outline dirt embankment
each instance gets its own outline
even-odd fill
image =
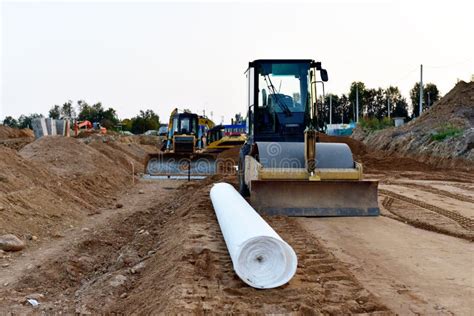
[[[153,146],[139,144],[139,141],[128,140],[126,144],[114,139],[92,138],[77,139],[57,136],[41,138],[24,146],[19,152],[0,146],[0,234],[12,233],[25,240],[35,236],[42,238],[54,238],[71,225],[75,225],[88,215],[99,211],[101,207],[114,205],[116,195],[126,187],[132,185],[132,164],[134,173],[142,172],[146,154],[154,150]]]
[[[7,147],[13,149],[18,150],[22,148],[28,144],[34,141],[34,135],[32,130],[28,129],[23,129],[11,128],[7,126],[0,125],[0,146]]]
[[[425,163],[410,157],[405,157],[392,153],[380,150],[375,150],[371,149],[361,141],[349,137],[341,136],[332,136],[320,134],[320,142],[346,143],[349,146],[353,154],[354,160],[362,163],[365,173],[375,173],[391,171],[430,171],[437,170],[437,168]]]
[[[33,137],[34,137],[33,131],[30,129],[23,129],[11,128],[7,126],[0,125],[0,140],[16,138]]]
[[[451,91],[418,118],[399,128],[391,128],[376,132],[369,132],[358,128],[354,131],[353,138],[364,142],[372,150],[382,151],[390,155],[397,156],[404,155],[439,168],[459,168],[469,170],[474,169],[474,83],[459,82]],[[434,135],[442,136],[435,140]]]
[[[16,151],[0,146],[0,234],[12,233],[25,240],[31,239],[27,236],[53,236],[60,230],[68,225],[76,223],[79,218],[88,213],[92,208],[88,201],[81,198],[68,183],[65,179],[52,172],[39,163],[30,161],[18,155]]]

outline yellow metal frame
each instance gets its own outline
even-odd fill
[[[244,142],[245,144],[246,138],[246,136],[242,135],[238,135],[240,136],[225,136],[218,140],[211,143],[206,146],[207,149],[229,149],[237,147],[241,147]],[[228,141],[240,141],[243,143],[239,145],[220,145],[223,143]]]
[[[245,156],[245,180],[247,185],[250,185],[251,181],[256,180],[296,180],[319,181],[344,180],[363,180],[363,169],[361,164],[355,161],[355,168],[333,169],[334,168],[315,169],[314,174],[310,175],[305,168],[265,168],[254,158],[250,156]]]

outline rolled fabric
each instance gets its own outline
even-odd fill
[[[278,287],[288,282],[294,276],[297,266],[297,257],[294,251],[247,202],[229,183],[217,183],[212,187],[210,194],[213,206],[236,273],[245,283],[255,288],[266,289]]]

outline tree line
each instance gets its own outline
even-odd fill
[[[323,123],[329,123],[329,109],[330,99],[332,99],[332,124],[356,122],[356,92],[358,88],[359,104],[359,117],[382,120],[388,116],[388,109],[390,105],[390,116],[411,119],[419,116],[419,98],[420,84],[416,83],[410,91],[410,97],[412,108],[410,109],[406,98],[402,96],[398,87],[392,86],[385,88],[367,88],[363,82],[353,82],[348,93],[339,95],[331,94],[325,95],[324,102],[319,102],[320,106],[319,112]],[[149,130],[157,130],[160,126],[160,118],[152,109],[142,110],[134,117],[120,120],[117,115],[116,110],[111,107],[104,107],[101,102],[89,105],[85,100],[78,100],[75,105],[69,100],[61,105],[53,105],[49,111],[48,117],[55,119],[65,119],[82,121],[86,120],[99,123],[104,127],[110,130],[118,130],[129,131],[135,134],[143,133]],[[3,124],[7,126],[21,128],[31,128],[31,121],[44,115],[35,113],[28,115],[22,115],[16,119],[10,116],[5,117]],[[440,99],[440,94],[436,84],[428,83],[423,86],[423,112]]]
[[[348,93],[339,95],[333,94],[329,94],[325,95],[324,102],[320,102],[320,107],[319,111],[325,123],[329,123],[330,109],[330,99],[332,99],[332,123],[336,124],[356,122],[356,95],[358,92],[359,102],[359,117],[374,118],[381,120],[388,116],[389,106],[390,108],[390,117],[403,117],[409,120],[419,116],[419,98],[420,84],[416,83],[410,91],[410,99],[412,106],[410,110],[406,97],[403,97],[398,87],[394,86],[390,86],[387,88],[367,88],[363,82],[353,82]],[[440,99],[440,94],[436,84],[429,83],[423,86],[423,111],[427,109]]]
[[[61,105],[56,105],[52,106],[48,113],[48,117],[54,119],[63,119],[70,120],[72,124],[75,121],[83,121],[87,120],[93,123],[98,123],[109,130],[116,130],[129,131],[135,134],[143,133],[149,130],[157,130],[160,126],[160,120],[158,115],[152,109],[140,110],[136,116],[120,120],[117,115],[116,110],[111,107],[104,107],[101,102],[90,104],[83,100],[77,101],[75,107],[71,99]],[[27,115],[22,115],[17,119],[7,115],[3,121],[4,125],[17,128],[31,128],[32,119],[45,117],[42,114],[34,113]]]

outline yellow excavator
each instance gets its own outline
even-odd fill
[[[149,154],[145,164],[145,173],[154,176],[185,176],[189,175],[196,176],[204,176],[211,175],[216,173],[216,156],[211,153],[207,153],[203,152],[204,146],[204,137],[209,129],[215,125],[209,118],[186,111],[182,112],[175,108],[170,116],[168,127],[168,133],[161,152],[154,154]]]
[[[313,60],[256,60],[250,63],[246,72],[248,83],[248,138],[240,151],[238,169],[239,190],[243,196],[250,196],[251,204],[261,213],[271,215],[304,216],[375,216],[379,214],[377,196],[378,182],[363,180],[363,170],[361,164],[353,160],[352,152],[347,144],[339,143],[321,143],[318,136],[324,125],[317,96],[316,86],[328,80],[327,71],[321,67],[321,63]]]

